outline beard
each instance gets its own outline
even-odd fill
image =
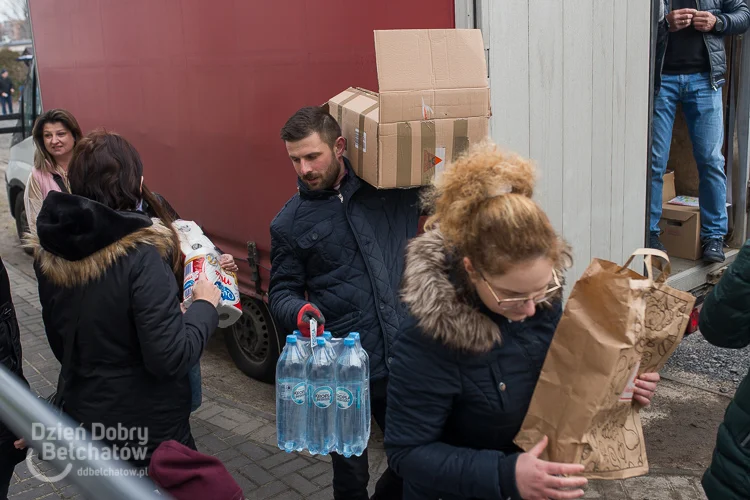
[[[311,173],[301,177],[302,180],[310,190],[329,190],[334,188],[340,172],[340,165],[337,159],[335,157],[323,173]],[[311,186],[310,181],[318,181],[318,183],[315,187]]]

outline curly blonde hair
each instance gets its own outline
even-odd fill
[[[548,257],[560,271],[573,264],[568,246],[556,233],[544,211],[532,198],[536,177],[535,167],[531,161],[516,154],[500,150],[494,143],[487,141],[476,146],[448,167],[424,200],[432,213],[425,226],[427,230],[439,227],[447,242],[462,256],[469,257],[474,267],[489,275],[505,274],[515,263],[541,257]]]

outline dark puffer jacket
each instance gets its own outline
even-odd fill
[[[25,385],[27,383],[23,374],[23,365],[21,341],[19,328],[13,303],[11,293],[8,272],[0,257],[0,363],[8,370],[19,378]],[[0,421],[0,453],[7,453],[8,449],[17,438],[4,424]]]
[[[716,445],[711,465],[704,475],[702,483],[709,500],[737,500],[750,498],[750,372],[744,378],[726,411],[724,421],[719,427]],[[706,299],[701,313],[700,330],[706,339],[712,344],[721,347],[738,349],[750,345],[750,239],[741,250],[735,261],[727,270],[719,282]]]
[[[727,65],[724,41],[723,36],[743,34],[750,26],[750,10],[744,0],[696,0],[696,9],[710,12],[724,21],[725,27],[721,34],[714,31],[702,34],[708,50],[711,69],[711,83],[714,88],[718,88],[724,85],[726,81],[725,77],[727,69]],[[656,57],[656,66],[658,70],[655,75],[655,90],[657,94],[661,83],[661,72],[668,41],[668,27],[665,19],[660,22],[658,27]],[[665,17],[670,11],[669,6],[670,0],[664,0]]]
[[[403,256],[407,240],[416,235],[419,217],[417,189],[378,190],[357,178],[346,159],[347,171],[339,190],[312,191],[299,181],[299,193],[290,199],[271,223],[271,253],[272,267],[269,291],[270,308],[275,320],[286,334],[295,330],[298,312],[308,301],[318,307],[325,317],[327,329],[338,338],[356,330],[360,333],[362,345],[370,355],[371,379],[386,377],[388,369],[386,361],[391,355],[391,346],[407,312],[397,296],[404,265]]]
[[[148,434],[146,460],[132,460],[137,465],[146,465],[152,452],[162,441],[173,440],[194,448],[189,422],[191,399],[188,371],[198,361],[210,335],[218,325],[218,315],[214,305],[198,299],[183,316],[178,301],[178,288],[169,264],[172,253],[178,250],[167,227],[139,212],[120,212],[79,196],[53,192],[46,197],[37,221],[37,240],[34,244],[35,265],[46,333],[54,355],[62,362],[66,337],[76,331],[72,376],[63,394],[65,412],[89,428],[95,423],[108,427],[147,428]]]
[[[514,323],[486,309],[469,285],[460,260],[449,257],[439,232],[431,231],[414,240],[409,246],[402,294],[411,314],[395,344],[388,391],[388,406],[385,443],[390,465],[404,480],[404,500],[520,499],[515,480],[515,465],[521,450],[512,443],[523,422],[547,352],[562,312],[560,299],[555,299],[552,306],[540,306],[533,317]]]

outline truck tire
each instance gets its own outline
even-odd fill
[[[237,367],[249,377],[265,382],[274,383],[275,369],[282,345],[267,305],[262,301],[241,294],[243,313],[240,319],[226,330],[225,339],[228,350]]]
[[[23,235],[29,231],[29,227],[25,208],[23,192],[17,194],[14,201],[15,206],[14,208],[16,227],[19,240],[23,241]],[[23,247],[24,252],[30,255],[33,253],[32,249]]]

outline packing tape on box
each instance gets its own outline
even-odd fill
[[[337,122],[340,127],[342,122],[343,116],[343,110],[344,106],[357,97],[361,95],[365,95],[365,93],[360,90],[356,89],[350,89],[353,94],[346,98],[344,100],[337,104],[338,108],[337,113]]]
[[[359,139],[358,144],[354,144],[358,149],[357,173],[362,176],[364,171],[363,158],[366,151],[365,119],[368,114],[379,107],[379,102],[377,102],[364,110],[359,116]]]
[[[411,125],[407,122],[401,122],[397,124],[397,171],[396,186],[407,186],[411,185],[411,166],[412,144],[412,130]]]
[[[429,184],[434,174],[435,165],[437,164],[435,152],[436,148],[436,133],[434,121],[421,121],[421,148],[423,160],[422,169],[422,184]]]
[[[468,131],[468,120],[454,120],[453,143],[452,161],[456,161],[458,157],[459,157],[468,150],[469,146]]]

